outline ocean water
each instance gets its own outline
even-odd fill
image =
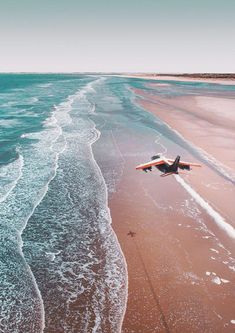
[[[2,87],[6,86],[1,93],[1,208],[0,212],[1,230],[1,309],[0,332],[89,332],[117,332],[120,327],[126,300],[126,269],[125,262],[114,234],[110,226],[110,214],[107,204],[107,189],[101,172],[93,156],[91,145],[98,139],[100,134],[90,117],[96,106],[89,101],[88,96],[95,93],[95,86],[102,83],[102,78],[95,77],[60,75],[7,75],[1,77]]]
[[[127,150],[126,154],[147,158],[157,152],[169,152],[173,154],[176,150],[186,156],[188,152],[215,168],[214,163],[184,140],[176,133],[157,118],[141,109],[136,103],[132,88],[144,88],[150,90],[146,85],[146,81],[93,75],[63,74],[0,74],[0,81],[0,283],[0,332],[43,332],[47,333],[72,332],[112,333],[120,332],[127,299],[127,270],[125,260],[116,237],[111,227],[111,218],[107,200],[116,190],[125,162],[125,157],[119,148],[120,144],[141,142],[134,150]],[[230,94],[232,87],[190,83],[183,86],[184,94],[199,94],[206,89],[209,94]],[[173,88],[161,87],[158,94],[182,95],[182,83],[177,83]],[[232,175],[226,177],[233,181]],[[218,166],[216,170],[223,173]]]

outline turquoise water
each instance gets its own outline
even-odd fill
[[[5,75],[0,78],[3,88],[1,94],[1,198],[0,222],[1,230],[1,329],[5,332],[42,332],[56,332],[99,331],[104,324],[102,331],[116,331],[122,318],[125,299],[125,288],[120,292],[120,286],[125,284],[125,269],[124,260],[110,226],[110,218],[107,202],[106,186],[101,173],[93,157],[90,145],[99,138],[99,134],[89,117],[94,111],[95,106],[88,100],[88,95],[95,93],[95,86],[99,84],[100,78],[74,75]],[[101,316],[105,311],[107,319],[101,321]],[[106,291],[108,284],[112,284],[110,291]],[[113,272],[111,280],[109,272]]]
[[[119,332],[126,304],[127,276],[125,260],[110,225],[111,221],[107,201],[107,195],[112,195],[122,174],[124,158],[116,143],[118,137],[119,145],[123,147],[126,154],[132,155],[138,160],[147,159],[157,152],[182,153],[185,157],[189,153],[202,160],[204,157],[157,118],[146,112],[137,105],[131,88],[142,88],[152,90],[145,85],[147,81],[110,77],[61,74],[0,74],[0,233],[1,237],[0,266],[1,309],[0,332],[45,332],[49,333],[70,332]],[[230,94],[234,87],[200,84],[189,84],[177,83],[169,88],[159,88],[159,94],[199,94],[206,90],[208,94]]]

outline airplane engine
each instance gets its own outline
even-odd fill
[[[152,167],[150,166],[151,167],[144,168],[143,171],[147,173],[148,171],[152,171]]]

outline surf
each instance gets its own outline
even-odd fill
[[[54,107],[53,115],[46,121],[46,126],[54,127],[57,123],[62,129],[62,135],[65,143],[57,162],[57,171],[55,177],[51,180],[44,198],[36,207],[23,232],[23,252],[33,272],[42,295],[46,316],[51,319],[46,322],[44,332],[57,332],[57,319],[58,314],[63,321],[64,329],[72,331],[70,317],[74,318],[74,313],[68,304],[74,304],[81,297],[87,297],[88,307],[83,309],[81,304],[80,312],[84,317],[79,319],[79,313],[75,314],[79,321],[77,324],[84,332],[89,331],[100,332],[101,327],[111,327],[113,332],[120,329],[123,313],[123,307],[119,305],[126,300],[119,300],[120,284],[125,274],[120,274],[120,270],[127,270],[123,264],[123,258],[119,243],[111,227],[111,218],[107,201],[107,188],[101,171],[93,155],[92,146],[99,139],[101,134],[92,118],[96,115],[95,103],[91,102],[92,96],[96,96],[96,88],[103,83],[104,79],[96,78],[75,94],[71,96],[62,104]],[[50,294],[46,283],[51,280],[56,281],[53,293],[58,296],[54,299]],[[45,281],[37,271],[40,267],[40,273],[44,270],[44,263],[46,259],[48,263],[44,274],[49,277]],[[100,262],[100,274],[93,272],[93,266]],[[39,242],[36,238],[33,243],[29,240],[36,231]],[[64,308],[63,314],[56,311],[57,305]],[[108,309],[112,320],[102,314]],[[54,256],[48,255],[45,259],[42,254],[44,251],[49,254],[55,252]],[[89,284],[95,288],[92,295],[90,295]],[[44,224],[45,216],[48,216],[49,221],[48,225]],[[69,262],[63,260],[65,255],[71,257]],[[89,283],[87,287],[82,286],[84,279]],[[63,285],[63,293],[58,289],[58,285]],[[67,231],[72,229],[76,239]],[[44,229],[46,236],[49,231],[50,239],[43,234]],[[61,243],[66,242],[66,248],[62,247]],[[69,113],[63,113],[70,108]],[[93,312],[95,316],[95,321],[93,321]],[[104,293],[106,297],[106,302],[103,297]],[[72,280],[77,276],[76,281]],[[123,285],[127,284],[126,279]],[[58,141],[54,141],[56,146]],[[102,317],[102,322],[98,319]],[[85,248],[83,243],[87,244]]]
[[[63,135],[62,127],[67,125],[71,120],[68,114],[71,110],[75,99],[79,99],[83,90],[79,89],[76,93],[67,97],[65,101],[56,106],[49,116],[44,122],[41,130],[30,133],[25,133],[20,136],[26,143],[30,141],[30,145],[21,145],[19,148],[19,157],[14,161],[4,166],[0,169],[1,179],[5,184],[1,189],[1,195],[0,199],[1,207],[0,213],[1,221],[1,230],[2,246],[8,250],[9,245],[21,262],[18,266],[14,259],[10,257],[6,258],[9,262],[14,261],[15,273],[19,270],[20,274],[26,274],[28,280],[28,287],[34,294],[34,299],[32,295],[32,305],[40,306],[40,314],[35,310],[34,327],[34,332],[43,332],[45,325],[45,314],[43,300],[36,281],[30,267],[26,262],[24,257],[23,248],[22,234],[27,226],[28,222],[33,215],[38,205],[42,202],[48,191],[49,185],[56,175],[59,157],[66,147],[66,141]],[[10,310],[11,297],[22,298],[19,294],[27,292],[22,289],[13,289],[9,295],[8,302],[4,305],[5,317],[6,315],[5,326],[6,330],[11,331],[10,324],[7,320],[7,306]],[[3,288],[7,286],[8,269],[5,276],[1,278]],[[15,326],[14,330],[22,325],[26,331],[27,329],[21,321]],[[33,103],[37,102],[36,98],[29,101]],[[21,313],[23,321],[25,314]],[[20,313],[21,309],[14,309]]]

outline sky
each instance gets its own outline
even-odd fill
[[[155,72],[166,73],[197,72],[235,72],[235,0],[87,0],[0,0],[0,72],[111,72]]]

